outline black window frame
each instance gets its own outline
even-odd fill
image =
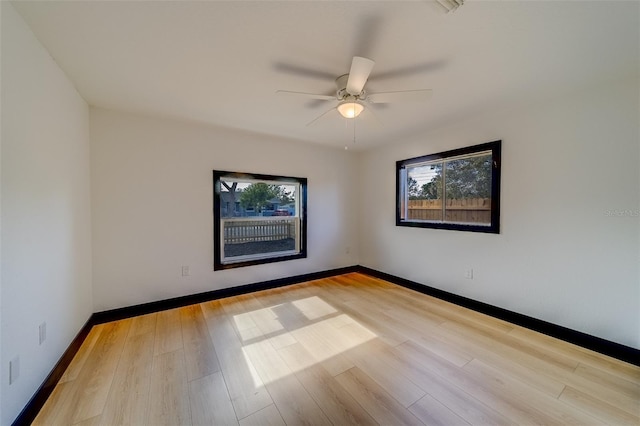
[[[307,178],[287,176],[271,175],[253,173],[213,170],[213,210],[214,228],[213,232],[214,264],[214,271],[285,261],[304,258],[307,258],[307,224],[308,220],[307,209]],[[299,213],[300,225],[300,233],[299,252],[294,254],[290,254],[279,256],[273,256],[243,261],[239,261],[231,263],[223,263],[222,259],[221,234],[221,185],[220,181],[224,178],[241,179],[258,181],[275,182],[286,184],[298,184],[300,188]]]
[[[501,149],[502,141],[498,140],[481,144],[403,160],[396,161],[396,226],[427,228],[500,234],[500,192],[501,170]],[[401,214],[402,204],[400,198],[402,193],[401,188],[401,170],[411,165],[426,162],[480,153],[487,151],[491,151],[492,160],[491,201],[491,222],[489,226],[464,224],[452,222],[423,221],[403,219]]]

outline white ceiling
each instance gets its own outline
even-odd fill
[[[430,1],[312,1],[174,1],[78,1],[14,2],[15,7],[90,105],[209,123],[340,147],[353,142],[353,120],[342,119],[334,110],[310,127],[304,126],[335,104],[274,94],[278,89],[329,94],[335,93],[334,78],[348,72],[353,55],[365,56],[377,61],[366,88],[371,92],[431,88],[434,94],[427,102],[390,104],[373,108],[380,124],[365,111],[356,121],[356,149],[396,141],[489,109],[512,108],[605,81],[638,73],[640,51],[638,2],[582,1],[491,1],[469,0],[455,12],[447,14],[438,4]]]

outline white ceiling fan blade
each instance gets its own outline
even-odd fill
[[[375,64],[375,61],[362,57],[354,56],[350,70],[346,88],[347,92],[352,95],[359,95],[362,91]]]
[[[432,89],[422,89],[418,90],[397,91],[373,93],[367,95],[367,100],[373,103],[385,103],[409,101],[422,101],[428,99],[432,94]]]
[[[277,89],[276,94],[290,95],[322,100],[336,100],[336,96],[334,96],[319,94],[301,92],[282,90],[278,90]]]
[[[308,127],[312,125],[327,114],[331,112],[332,111],[336,110],[336,107],[334,107],[326,111],[316,118],[310,122],[306,124],[306,127]]]

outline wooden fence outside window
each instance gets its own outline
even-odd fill
[[[465,223],[474,223],[491,224],[491,198],[475,198],[473,199],[447,199],[444,211],[445,215],[444,221],[448,222]],[[434,200],[408,200],[408,220],[443,221],[443,216],[442,199]]]
[[[224,239],[224,244],[236,244],[240,243],[270,241],[281,240],[296,237],[296,223],[297,217],[284,219],[283,218],[273,219],[251,220],[223,219]]]

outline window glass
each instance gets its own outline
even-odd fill
[[[500,158],[501,142],[497,141],[486,144],[405,160],[397,162],[397,226],[412,226],[499,233],[499,204]]]
[[[214,269],[222,269],[297,258],[306,257],[306,179],[278,176],[268,176],[242,173],[214,171],[214,256]]]

